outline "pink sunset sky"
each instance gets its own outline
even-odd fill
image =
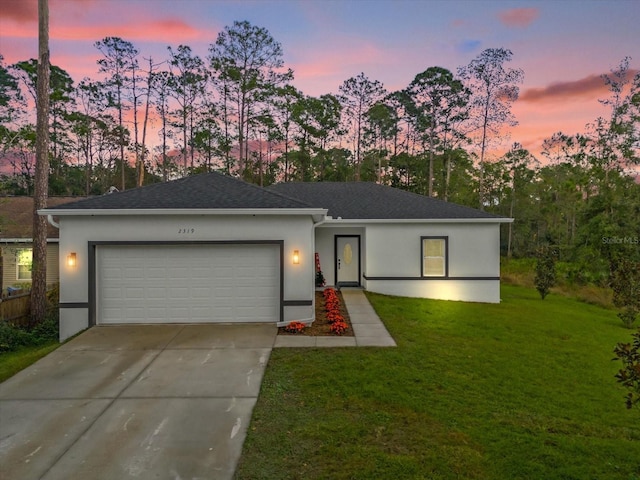
[[[236,20],[246,20],[267,30],[283,47],[285,64],[295,72],[294,85],[308,95],[335,94],[343,81],[362,72],[370,78],[381,81],[389,91],[405,88],[415,75],[432,66],[441,66],[454,72],[487,48],[505,47],[513,51],[514,58],[509,67],[524,69],[525,75],[520,96],[513,109],[519,123],[511,132],[510,142],[518,141],[535,153],[539,152],[543,140],[558,131],[570,134],[584,131],[585,124],[608,112],[597,102],[608,95],[600,76],[616,68],[625,56],[631,57],[631,70],[640,70],[640,0],[467,1],[403,0],[264,0],[260,1],[188,0],[50,0],[50,46],[52,63],[64,69],[78,82],[84,77],[99,78],[96,62],[100,55],[93,43],[107,36],[118,36],[133,43],[144,56],[159,61],[167,59],[167,46],[189,45],[198,56],[205,58],[219,31]],[[0,0],[0,51],[6,64],[37,57],[37,0]]]

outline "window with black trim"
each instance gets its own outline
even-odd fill
[[[421,237],[422,269],[422,277],[448,277],[448,237]]]

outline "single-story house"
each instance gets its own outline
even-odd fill
[[[28,287],[31,282],[32,254],[33,206],[33,198],[25,196],[6,196],[0,198],[0,289],[3,295],[8,294],[8,289]],[[59,278],[58,249],[58,229],[49,224],[47,234],[47,284],[52,285],[58,282]],[[77,199],[77,197],[50,197],[47,205],[51,207]]]
[[[373,183],[289,183],[263,188],[215,172],[101,196],[42,210],[60,230],[60,332],[61,340],[95,324],[202,322],[272,322],[282,326],[294,320],[310,323],[314,318],[316,254],[328,285],[357,286],[376,292],[394,295],[481,302],[499,302],[499,226],[510,219]]]

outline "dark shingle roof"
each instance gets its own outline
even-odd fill
[[[259,209],[282,208],[313,208],[303,202],[237,179],[217,173],[209,173],[182,178],[174,181],[151,185],[92,198],[59,206],[55,210],[114,209]]]
[[[55,210],[72,210],[189,209],[328,209],[328,214],[335,218],[354,219],[495,219],[500,217],[475,209],[369,182],[341,182],[283,183],[264,188],[218,173],[208,173],[96,197],[56,206]]]
[[[281,183],[267,188],[317,207],[328,209],[328,214],[334,218],[341,217],[345,219],[464,219],[501,218],[486,212],[378,184],[366,182],[324,182],[308,183]]]

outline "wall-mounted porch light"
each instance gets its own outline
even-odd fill
[[[75,268],[77,265],[77,259],[76,254],[75,252],[71,252],[67,257],[67,266],[70,267]]]
[[[300,262],[299,250],[294,250],[293,253],[293,264],[298,265]]]

